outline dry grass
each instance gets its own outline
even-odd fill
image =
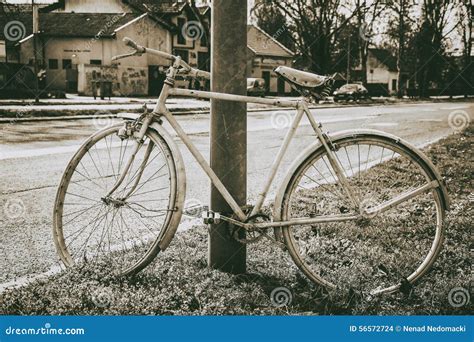
[[[425,151],[447,179],[453,209],[448,216],[445,242],[440,256],[431,271],[409,292],[370,298],[361,296],[354,292],[343,293],[339,292],[330,293],[313,285],[297,270],[287,253],[266,241],[248,248],[248,275],[234,276],[209,269],[206,264],[207,250],[207,232],[205,227],[199,227],[177,235],[170,248],[159,256],[144,272],[132,279],[120,279],[107,275],[107,265],[97,265],[75,268],[19,289],[10,290],[0,295],[0,310],[1,314],[40,315],[158,315],[169,314],[192,315],[221,315],[340,314],[425,315],[458,314],[471,314],[472,305],[455,308],[448,304],[448,292],[455,287],[470,288],[471,269],[470,248],[472,221],[472,148],[474,127],[470,126],[465,132],[453,135],[437,143]],[[282,286],[288,288],[292,295],[292,303],[279,309],[273,306],[270,299],[271,290]]]

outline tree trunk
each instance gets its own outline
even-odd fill
[[[362,43],[361,54],[361,64],[362,82],[365,88],[366,86],[367,88],[367,70],[368,50],[368,43],[369,42],[365,41]]]
[[[404,17],[405,13],[404,0],[400,1],[399,24],[398,41],[397,66],[397,87],[398,85],[397,94],[397,98],[402,98],[403,94],[402,83],[401,85],[402,77],[402,63],[404,43],[404,34],[405,36],[404,27]]]

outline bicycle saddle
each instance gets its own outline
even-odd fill
[[[299,70],[284,66],[280,66],[274,69],[275,73],[276,73],[290,83],[294,84],[294,85],[306,88],[316,88],[321,86],[325,84],[330,78],[330,77],[318,75],[316,74]]]
[[[318,101],[323,99],[330,95],[332,86],[334,83],[334,76],[323,76],[312,73],[299,70],[284,66],[279,66],[273,70],[293,87],[297,92],[306,97],[310,96],[314,98]]]

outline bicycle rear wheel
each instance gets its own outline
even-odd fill
[[[426,190],[388,210],[373,213],[358,220],[310,225],[291,226],[282,230],[284,240],[293,259],[300,269],[314,282],[329,288],[374,293],[394,292],[403,285],[408,286],[418,280],[430,268],[440,251],[443,235],[443,222],[445,215],[443,194],[438,186]],[[391,200],[435,181],[432,170],[414,151],[393,139],[373,134],[353,134],[333,141],[337,149],[336,156],[348,181],[361,203],[361,208],[354,208],[332,169],[325,149],[321,147],[312,152],[299,166],[287,186],[281,209],[281,219],[285,221],[294,218],[357,214],[362,209],[374,209]]]
[[[179,193],[176,167],[173,154],[165,140],[152,130],[149,130],[144,138],[144,144],[137,153],[123,182],[110,198],[105,197],[122,174],[126,164],[132,154],[134,137],[119,137],[118,132],[123,125],[119,124],[97,132],[84,143],[71,160],[61,180],[55,201],[53,235],[59,256],[65,265],[69,267],[77,263],[104,262],[113,274],[128,275],[138,272],[151,262],[160,250],[159,243],[161,238],[170,228],[173,215],[177,214],[177,205],[184,194]]]

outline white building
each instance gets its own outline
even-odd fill
[[[373,86],[379,85],[387,90],[388,94],[395,94],[398,89],[398,72],[396,59],[388,50],[371,48],[369,50],[367,62],[367,80],[368,86],[375,87]]]

